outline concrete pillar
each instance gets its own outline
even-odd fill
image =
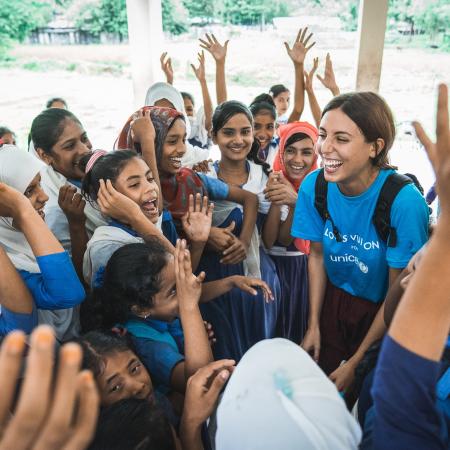
[[[136,108],[143,106],[147,89],[154,82],[162,79],[160,71],[159,57],[163,50],[164,38],[162,28],[162,23],[161,0],[126,0],[127,7],[129,46],[134,95],[134,104]]]
[[[386,27],[388,4],[388,0],[360,0],[359,16],[358,21],[358,37],[357,60],[356,87],[356,91],[364,91],[368,90],[378,92],[381,72]]]

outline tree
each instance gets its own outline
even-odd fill
[[[0,47],[5,48],[15,41],[23,41],[32,30],[45,25],[51,20],[52,14],[52,5],[47,1],[23,0],[0,0]]]
[[[218,2],[215,0],[184,0],[183,2],[184,6],[188,12],[190,18],[197,17],[204,17],[210,19],[214,18],[217,14],[218,6]]]
[[[161,0],[162,12],[163,30],[171,33],[175,35],[181,34],[187,31],[188,27],[187,18],[187,12],[181,0]]]

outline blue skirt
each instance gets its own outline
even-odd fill
[[[275,333],[280,302],[281,290],[275,265],[268,255],[260,248],[260,256],[261,278],[270,286],[276,300],[266,303],[263,294],[259,291],[257,295],[253,296],[236,288],[213,300],[200,306],[201,312],[204,319],[212,324],[216,340],[213,349],[215,359],[229,358],[239,361],[245,352],[256,343],[263,339],[275,337]],[[228,265],[220,263],[221,255],[205,251],[201,259],[199,269],[206,271],[206,281],[219,280],[232,275],[244,275],[243,264]],[[226,226],[233,220],[237,221],[233,213],[222,226]]]
[[[309,309],[308,286],[308,259],[307,255],[290,256],[280,256],[270,255],[276,267],[281,286],[281,302],[276,331],[276,336],[288,339],[298,344],[300,344],[307,329]]]

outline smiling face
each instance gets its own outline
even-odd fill
[[[255,138],[259,143],[261,148],[264,149],[269,145],[274,136],[276,123],[275,121],[269,112],[264,110],[254,116],[254,132]]]
[[[302,180],[311,168],[315,160],[314,144],[310,138],[306,138],[299,141],[289,144],[285,149],[283,157],[283,161],[288,175],[292,180]]]
[[[140,308],[134,305],[131,309],[133,313],[141,317],[149,316],[154,319],[169,322],[174,320],[178,315],[178,302],[176,288],[174,257],[169,254],[167,263],[161,271],[159,277],[161,281],[159,291],[155,294],[151,300],[152,306],[145,308]]]
[[[100,393],[102,406],[108,406],[121,400],[133,397],[141,399],[146,399],[151,403],[153,400],[153,388],[151,379],[147,370],[139,359],[133,352],[128,350],[114,353],[105,357],[103,370],[97,379],[97,383]]]
[[[184,122],[180,117],[174,122],[167,135],[164,142],[162,151],[161,160],[158,168],[163,176],[175,175],[181,169],[181,159],[186,152],[186,126]]]
[[[278,116],[280,116],[284,115],[287,111],[289,107],[290,103],[290,93],[289,91],[285,91],[273,98],[276,108]]]
[[[231,117],[217,133],[213,138],[214,143],[218,145],[222,156],[222,160],[237,161],[245,160],[251,149],[254,138],[252,124],[248,118],[244,113],[238,113]]]
[[[186,115],[192,117],[194,116],[194,105],[192,101],[187,97],[183,97],[184,107],[185,107]]]
[[[84,171],[79,168],[78,163],[82,157],[91,151],[92,145],[87,136],[87,134],[79,122],[69,119],[65,119],[62,124],[63,131],[58,140],[51,149],[51,153],[47,154],[40,148],[36,149],[41,159],[46,163],[50,165],[58,172],[69,179],[80,180],[84,177]]]
[[[131,159],[123,168],[120,174],[117,178],[114,184],[115,189],[138,204],[146,217],[153,223],[157,223],[159,215],[158,204],[159,189],[148,166],[141,158],[136,157]]]
[[[28,186],[24,193],[24,194],[29,200],[35,209],[44,220],[45,218],[44,207],[49,198],[46,194],[41,187],[41,175],[38,173],[33,179]]]
[[[334,109],[327,112],[322,118],[319,130],[319,135],[317,143],[317,148],[318,152],[322,158],[325,172],[325,179],[330,182],[335,182],[339,183],[343,186],[358,182],[365,184],[370,180],[372,173],[377,171],[371,161],[377,154],[377,145],[383,147],[384,143],[382,139],[378,139],[376,143],[368,143],[358,126],[340,109]]]

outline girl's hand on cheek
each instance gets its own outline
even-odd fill
[[[134,118],[130,124],[132,137],[135,143],[141,143],[146,140],[154,141],[156,134],[150,115],[150,110],[143,111],[142,109],[135,114]]]
[[[0,216],[5,217],[10,217],[17,221],[21,213],[29,211],[34,211],[33,207],[29,200],[21,193],[15,189],[3,183],[0,183]]]
[[[97,202],[101,210],[102,214],[113,218],[125,224],[130,224],[138,216],[143,214],[139,206],[133,201],[116,190],[113,186],[110,180],[105,181],[100,179],[100,188],[98,194]]]
[[[177,240],[174,257],[174,258],[177,298],[178,300],[180,310],[190,310],[193,308],[198,308],[198,305],[202,290],[202,283],[205,277],[205,273],[201,272],[199,276],[195,276],[192,271],[192,267],[190,253],[186,246],[186,240]]]

